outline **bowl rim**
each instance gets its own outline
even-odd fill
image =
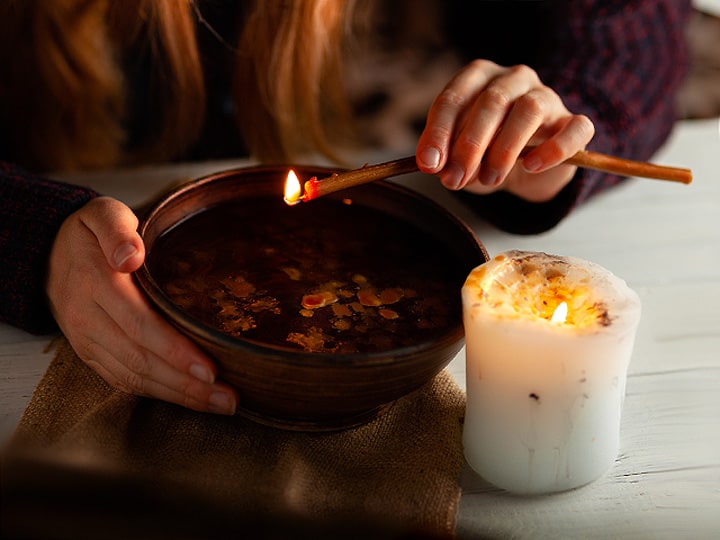
[[[265,343],[247,338],[231,336],[187,313],[173,302],[154,279],[147,265],[148,251],[145,261],[133,274],[136,282],[151,304],[155,304],[171,325],[179,326],[176,321],[182,321],[182,330],[207,341],[217,343],[235,352],[262,356],[266,360],[286,364],[290,363],[305,366],[340,366],[343,362],[352,363],[356,367],[365,366],[369,367],[399,362],[403,359],[415,358],[419,353],[428,353],[458,344],[458,350],[464,339],[464,330],[462,322],[439,334],[432,340],[421,344],[407,345],[383,351],[342,353],[322,352],[313,352]],[[144,241],[149,227],[154,219],[171,202],[208,184],[240,174],[272,172],[303,169],[319,172],[337,172],[342,168],[301,164],[272,164],[229,168],[213,172],[188,181],[161,194],[154,199],[139,218],[138,232]],[[427,196],[406,186],[391,181],[381,180],[373,184],[411,198],[440,213],[454,227],[466,236],[485,261],[490,260],[487,251],[472,229],[453,212]],[[195,215],[208,208],[193,212],[160,233],[158,237]],[[459,290],[457,301],[461,301]]]

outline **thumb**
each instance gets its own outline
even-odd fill
[[[138,223],[138,218],[129,207],[117,200],[107,197],[97,197],[86,204],[82,213],[82,221],[95,236],[110,267],[117,271],[130,273],[138,269],[144,261],[145,251],[143,242],[137,231]]]

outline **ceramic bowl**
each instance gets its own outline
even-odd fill
[[[158,311],[217,362],[220,377],[239,391],[239,414],[264,424],[290,430],[321,431],[344,429],[364,424],[388,410],[394,402],[429,383],[460,351],[464,338],[461,316],[460,289],[469,271],[489,259],[486,250],[468,226],[446,209],[418,192],[386,180],[351,188],[291,207],[282,202],[283,184],[291,167],[301,179],[325,177],[338,170],[320,166],[259,166],[222,171],[189,182],[160,197],[141,217],[139,231],[146,245],[146,262],[135,274],[138,285]],[[273,342],[243,332],[254,325],[256,331],[283,328],[283,323],[303,324],[306,330],[322,317],[317,305],[306,305],[314,289],[293,300],[298,305],[284,309],[278,302],[272,284],[320,270],[328,272],[348,259],[360,267],[370,251],[381,259],[383,271],[361,268],[366,274],[350,272],[331,282],[334,305],[322,307],[328,332],[338,334],[302,348],[299,341]],[[187,281],[168,286],[166,267],[201,267],[208,255],[170,255],[167,239],[173,236],[182,249],[195,242],[210,252],[225,250],[229,242],[240,241],[254,254],[219,255],[230,275],[217,281],[231,285],[238,297],[230,302],[247,302],[247,290],[260,290],[275,319],[260,321],[257,297],[248,323],[243,327],[234,307],[218,306],[218,295],[228,293],[225,285],[198,292],[197,288],[214,281],[204,274],[187,285]],[[433,284],[401,288],[408,283],[375,292],[375,302],[360,301],[359,288],[385,278],[385,270],[396,269],[407,277],[401,281],[417,280],[422,267],[442,269],[444,292],[436,291]],[[423,309],[442,311],[445,327],[432,329],[432,313],[406,319],[417,319],[417,328],[407,327],[395,334],[392,325],[402,321],[398,306],[411,300],[416,303],[432,288],[439,297],[426,301]],[[300,211],[313,224],[291,228],[300,236],[280,249],[263,232]],[[278,258],[264,274],[277,276],[259,288],[243,275],[266,252]],[[236,225],[214,217],[198,227],[199,219],[230,206],[238,205],[254,216]],[[232,314],[219,323],[207,320],[193,311],[201,303],[213,313]],[[303,270],[299,255],[286,254],[300,245],[308,256],[318,258]],[[369,249],[360,242],[369,229],[379,228]],[[336,235],[330,247],[317,245],[314,239],[325,234]],[[407,228],[416,240],[393,236],[394,230]],[[425,244],[443,248],[417,256]],[[377,225],[386,218],[401,226]],[[307,333],[287,331],[287,335],[307,337]],[[349,327],[357,333],[343,341]],[[228,324],[240,325],[240,330],[230,332]],[[397,249],[417,241],[417,248]],[[401,292],[388,300],[386,291]]]

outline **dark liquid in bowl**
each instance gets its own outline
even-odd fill
[[[278,198],[246,199],[217,206],[190,217],[161,236],[148,257],[149,270],[165,293],[183,310],[205,324],[230,335],[270,345],[313,352],[346,353],[368,353],[412,345],[432,339],[459,324],[461,315],[459,292],[466,273],[443,244],[412,225],[368,207],[328,198],[289,207]]]

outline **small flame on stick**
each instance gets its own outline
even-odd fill
[[[284,201],[289,205],[294,205],[300,202],[301,198],[301,186],[298,177],[292,168],[288,173],[285,184],[284,195]]]

